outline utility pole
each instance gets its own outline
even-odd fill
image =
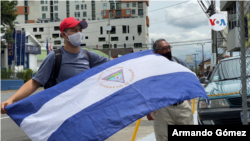
[[[217,32],[213,30],[211,30],[212,34],[212,41],[213,39],[212,48],[212,56],[215,52],[216,56],[216,65],[217,63],[218,54],[217,51]],[[211,0],[211,9],[210,18],[214,13],[215,15],[215,4],[214,0]],[[213,68],[214,67],[211,67],[211,71]]]
[[[196,55],[199,55],[197,54],[193,54],[191,55],[195,55],[195,73],[197,73],[197,69],[196,60]]]
[[[203,68],[202,72],[204,75],[204,50],[203,45],[205,45],[205,43],[199,43],[196,45],[202,45],[202,68]]]
[[[110,25],[110,11],[109,9],[109,14],[108,27],[110,27],[109,30],[109,38],[108,36],[109,40],[109,44],[108,42],[109,46],[109,58],[111,58],[111,52],[110,39],[111,26]]]

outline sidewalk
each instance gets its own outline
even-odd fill
[[[154,132],[146,136],[141,139],[135,141],[156,141]],[[193,113],[194,124],[197,125],[198,125],[197,114],[196,110],[194,114]]]

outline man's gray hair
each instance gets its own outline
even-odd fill
[[[159,43],[162,41],[167,41],[164,39],[159,39],[154,42],[153,47],[154,50],[158,50]]]

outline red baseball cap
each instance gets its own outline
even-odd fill
[[[82,29],[84,29],[88,27],[88,25],[86,21],[84,20],[79,21],[75,18],[74,17],[70,17],[65,19],[61,22],[60,27],[60,31],[62,32],[65,30],[63,29],[70,28],[77,26],[79,23],[81,25]]]

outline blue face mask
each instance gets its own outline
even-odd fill
[[[80,46],[82,42],[82,40],[83,34],[80,32],[78,32],[74,34],[68,36],[65,32],[64,32],[68,37],[70,39],[67,41],[71,42],[72,45],[76,47]]]

